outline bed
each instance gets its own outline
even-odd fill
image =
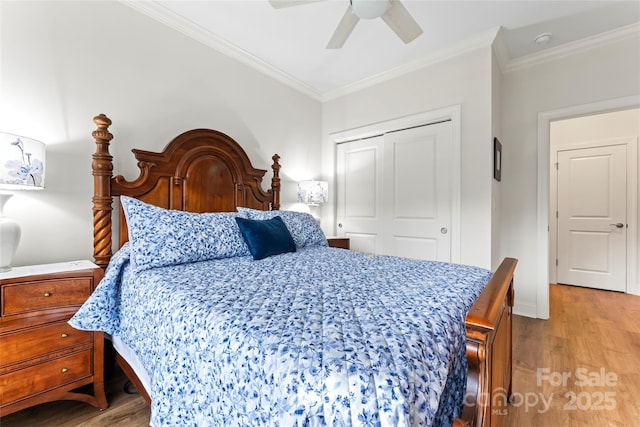
[[[94,259],[105,271],[105,279],[70,322],[75,328],[104,331],[115,346],[116,360],[151,407],[151,425],[253,425],[308,426],[423,425],[498,426],[504,421],[511,389],[511,332],[515,259],[506,258],[494,273],[477,267],[364,254],[328,247],[325,236],[310,215],[280,210],[280,157],[274,154],[270,189],[261,188],[265,170],[254,168],[239,143],[221,132],[198,128],[175,137],[161,153],[133,149],[141,174],[133,182],[113,174],[113,159],[109,152],[111,119],[102,114],[94,117],[96,151],[93,156],[94,196]],[[112,219],[114,197],[119,199],[116,225]],[[117,226],[117,251],[113,253],[113,229]]]

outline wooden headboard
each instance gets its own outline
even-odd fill
[[[265,210],[279,210],[280,181],[279,174],[280,167],[278,154],[273,155],[271,188],[265,192],[262,188],[262,179],[267,171],[253,167],[246,153],[236,141],[221,132],[207,129],[196,129],[187,131],[177,136],[160,153],[133,149],[140,171],[139,177],[133,181],[128,181],[121,175],[113,177],[113,159],[108,150],[113,136],[108,129],[112,122],[106,115],[100,114],[93,119],[98,128],[92,134],[96,144],[96,151],[93,155],[92,172],[94,179],[93,213],[94,255],[96,264],[105,269],[112,255],[112,210],[113,196],[130,196],[160,207],[195,212],[230,212],[241,206]],[[118,241],[120,246],[129,239],[123,211],[119,208],[119,221]]]

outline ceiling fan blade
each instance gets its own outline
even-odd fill
[[[352,10],[351,6],[349,6],[346,11],[337,27],[332,36],[326,48],[329,49],[338,49],[342,47],[353,30],[360,19]]]
[[[325,0],[269,0],[269,2],[273,8],[277,9],[289,7],[294,6],[302,5],[316,2],[323,1]]]
[[[392,0],[391,5],[389,8],[381,17],[385,22],[402,40],[406,44],[412,41],[423,33],[422,29],[410,14],[403,4],[398,0]]]

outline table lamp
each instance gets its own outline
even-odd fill
[[[7,133],[0,132],[0,271],[7,271],[11,269],[11,263],[19,242],[21,233],[20,226],[15,220],[5,217],[3,212],[6,201],[12,197],[14,191],[19,190],[44,188],[45,168],[45,146],[42,142],[29,138]]]

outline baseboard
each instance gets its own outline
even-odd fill
[[[537,318],[537,309],[535,305],[527,304],[520,304],[516,303],[513,308],[513,314],[533,318]]]

